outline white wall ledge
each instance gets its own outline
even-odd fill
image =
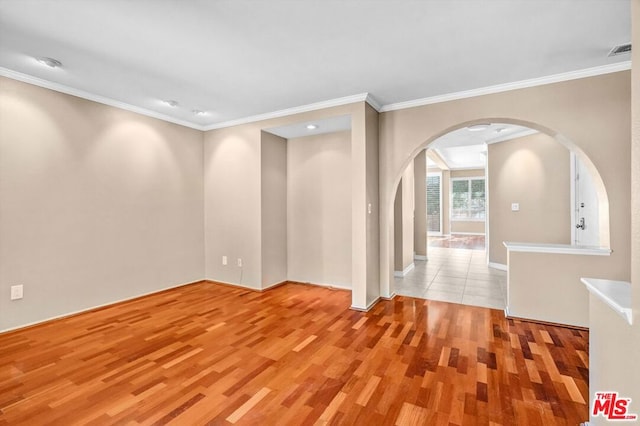
[[[590,293],[598,297],[627,321],[632,326],[631,291],[631,285],[629,282],[608,280],[604,279],[588,278],[581,278],[581,282],[586,286]]]
[[[519,242],[505,242],[502,243],[507,249],[508,251],[515,252],[543,253],[560,254],[594,255],[601,256],[608,256],[612,253],[612,249],[590,246],[583,246],[564,244],[525,243]]]

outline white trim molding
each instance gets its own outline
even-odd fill
[[[429,260],[427,259],[429,258],[425,255],[420,255],[414,254],[414,260],[425,261]]]
[[[380,298],[382,300],[393,300],[397,295],[396,291],[392,292],[390,296],[386,297],[381,295]]]
[[[563,244],[524,243],[518,242],[502,242],[508,251],[515,252],[543,253],[556,254],[596,255],[597,256],[610,256],[612,249],[589,246],[583,246]]]
[[[508,269],[507,265],[501,263],[493,262],[488,262],[488,267],[499,270],[504,271],[508,271]]]
[[[353,95],[315,103],[285,109],[271,112],[213,124],[202,127],[206,131],[230,127],[261,121],[293,115],[301,113],[335,107],[360,102],[369,102],[371,106],[378,110],[374,105],[371,105],[370,101],[373,102],[373,98],[367,93]]]
[[[4,329],[0,329],[0,333],[2,333],[34,326],[51,321],[74,316],[98,309],[113,306],[125,302],[133,300],[185,286],[210,281],[208,280],[198,280],[192,282],[167,286],[150,291],[117,299],[107,302],[56,315],[40,319],[36,321],[9,327]],[[249,291],[254,289],[246,287]]]
[[[203,126],[194,123],[179,119],[147,109],[139,107],[106,97],[88,92],[78,89],[25,74],[1,67],[0,68],[0,75],[8,78],[30,84],[73,96],[124,110],[190,128],[202,131],[206,130]]]
[[[381,299],[381,297],[379,296],[371,302],[365,307],[363,308],[353,305],[350,307],[353,311],[354,310],[362,312],[367,312],[371,309],[372,309],[374,305],[378,303]]]
[[[415,268],[415,263],[412,262],[412,263],[407,266],[403,271],[394,271],[394,276],[397,277],[401,277],[401,278],[405,276],[412,270]]]
[[[319,283],[302,281],[294,280],[286,280],[288,281],[299,284],[316,286],[331,289],[352,291],[352,288],[350,287],[338,284],[335,284]]]
[[[631,284],[630,282],[591,278],[581,278],[581,282],[586,286],[590,293],[596,296],[621,316],[631,325],[633,321],[633,313],[631,305]]]
[[[176,118],[151,110],[129,104],[124,102],[32,76],[5,68],[0,67],[0,75],[9,78],[114,107],[202,131],[218,129],[296,114],[359,102],[366,102],[378,112],[386,112],[474,97],[577,79],[629,70],[631,69],[631,60],[617,63],[531,79],[429,97],[407,101],[383,105],[373,96],[369,93],[363,93],[285,109],[207,125],[203,125]]]
[[[366,94],[365,102],[366,102],[373,108],[377,111],[380,112],[382,105],[369,93]]]
[[[384,105],[379,112],[386,112],[427,105],[462,99],[492,94],[537,86],[566,81],[629,70],[631,69],[631,61],[618,62],[618,63],[552,75],[544,77],[530,79],[469,90],[402,102],[395,103]]]

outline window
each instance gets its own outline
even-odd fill
[[[428,173],[426,183],[427,215],[427,231],[431,234],[438,234],[442,232],[441,215],[441,173]]]
[[[451,180],[451,220],[482,221],[485,219],[485,178],[455,178]]]

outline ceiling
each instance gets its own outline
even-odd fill
[[[342,115],[316,120],[299,122],[282,126],[267,128],[263,130],[281,137],[287,139],[309,136],[311,134],[315,135],[329,133],[351,130],[351,115]]]
[[[433,0],[429,1],[365,0],[300,0],[296,1],[204,0],[0,0],[0,74],[198,128],[213,128],[275,115],[366,99],[382,110],[394,109],[406,103],[566,73],[596,68],[593,73],[629,68],[630,55],[606,56],[614,45],[630,41],[630,0]],[[63,67],[52,69],[34,60],[39,57],[53,57],[61,62]],[[165,105],[161,100],[176,100],[178,106]],[[193,109],[206,114],[194,115]]]
[[[485,127],[479,130],[473,126],[470,128],[461,128],[441,136],[432,143],[429,148],[436,152],[439,157],[446,164],[449,169],[457,170],[464,169],[474,169],[485,168],[486,160],[487,144],[501,142],[517,138],[536,133],[537,131],[526,127],[509,124],[495,123],[488,123]],[[436,166],[432,161],[431,165]]]

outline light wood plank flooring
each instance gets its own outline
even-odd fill
[[[261,293],[209,283],[198,283],[31,328],[0,335],[0,425],[214,424],[282,425],[313,424],[381,425],[489,425],[575,425],[588,419],[588,332],[504,319],[502,311],[399,296],[376,305],[368,314],[349,310],[351,293],[298,284],[289,284]]]

